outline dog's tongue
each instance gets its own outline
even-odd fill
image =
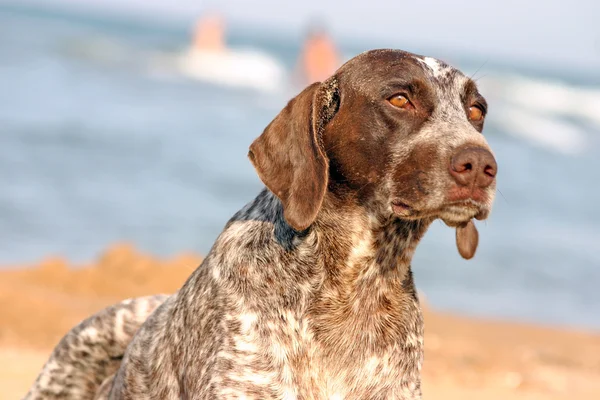
[[[463,225],[456,228],[456,242],[457,248],[461,256],[466,259],[471,259],[474,255],[476,251],[478,244],[478,232],[474,224],[473,220],[471,220]]]

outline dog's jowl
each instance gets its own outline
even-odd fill
[[[459,253],[467,259],[474,256],[479,238],[472,219],[487,219],[494,199],[497,164],[482,132],[488,105],[471,79],[441,61],[396,50],[372,50],[351,59],[325,82],[312,84],[290,101],[250,146],[249,157],[266,189],[230,219],[204,261],[178,292],[168,297],[132,300],[107,309],[74,328],[58,345],[27,397],[35,399],[420,399],[420,372],[423,359],[423,320],[410,268],[415,248],[434,219],[440,219],[455,229]]]

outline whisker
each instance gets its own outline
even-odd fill
[[[498,189],[496,189],[499,194],[500,192],[500,194],[504,200],[505,200],[508,205],[509,203],[506,198],[502,193],[500,190],[501,189],[496,188]]]
[[[489,57],[470,77],[470,78],[474,80],[475,75],[488,63],[489,59]]]

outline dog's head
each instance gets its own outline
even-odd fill
[[[249,156],[264,184],[282,200],[286,220],[295,230],[305,230],[316,219],[327,191],[352,199],[378,217],[393,216],[408,220],[441,218],[446,224],[457,228],[457,244],[462,257],[471,258],[477,245],[477,234],[471,218],[485,219],[489,214],[495,195],[496,162],[482,133],[487,107],[474,82],[459,71],[440,61],[396,50],[374,50],[362,54],[347,62],[328,81],[312,84],[291,101],[251,145]]]

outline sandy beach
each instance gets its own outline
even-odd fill
[[[425,399],[600,399],[600,334],[536,326],[519,323],[477,319],[441,313],[431,309],[424,304],[426,326],[425,361],[423,375],[423,390]],[[49,258],[33,266],[13,265],[0,273],[0,399],[18,399],[25,393],[48,356],[52,348],[66,331],[83,319],[101,308],[126,298],[157,293],[170,293],[178,289],[202,259],[199,255],[183,254],[171,259],[159,259],[139,252],[128,244],[119,244],[110,248],[90,265],[70,265],[66,259]]]

